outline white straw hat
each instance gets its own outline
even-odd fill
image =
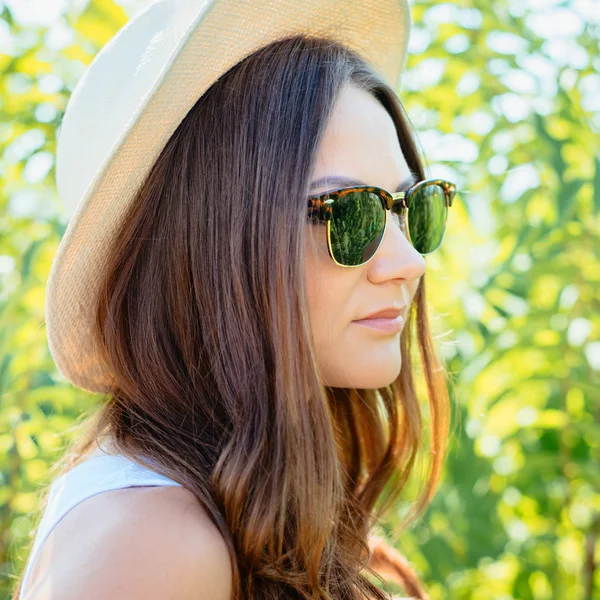
[[[69,222],[50,269],[45,304],[48,345],[60,373],[78,387],[93,392],[109,392],[112,388],[112,377],[99,352],[92,332],[93,304],[106,258],[106,249],[110,247],[136,193],[165,144],[200,96],[225,72],[253,52],[275,40],[301,33],[329,36],[357,52],[397,91],[405,64],[411,20],[407,0],[159,0],[133,18],[98,52],[72,92],[60,127],[56,155],[56,182]]]

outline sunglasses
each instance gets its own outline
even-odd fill
[[[431,179],[418,182],[403,192],[391,193],[379,187],[352,187],[340,188],[308,197],[308,216],[311,223],[326,222],[328,250],[331,257],[338,266],[355,267],[366,264],[376,253],[384,237],[390,212],[400,217],[401,228],[412,245],[422,255],[430,254],[440,246],[444,235],[448,212],[456,191],[456,185],[443,179]]]

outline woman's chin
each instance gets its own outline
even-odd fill
[[[377,389],[387,387],[398,378],[401,368],[402,363],[401,358],[393,361],[388,359],[384,364],[383,362],[373,364],[370,360],[368,365],[363,363],[345,373],[345,376],[341,376],[333,379],[333,384],[329,387],[339,387],[359,389]]]

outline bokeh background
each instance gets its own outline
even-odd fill
[[[459,191],[451,211],[444,245],[427,258],[432,321],[441,353],[451,373],[454,429],[442,483],[424,518],[401,533],[398,546],[424,580],[432,599],[515,600],[587,600],[600,598],[600,56],[600,2],[596,0],[457,0],[453,2],[414,0],[409,60],[401,95],[427,161],[429,174],[456,181]],[[0,599],[8,599],[16,574],[23,568],[32,528],[36,521],[40,486],[49,483],[49,468],[77,433],[79,422],[97,406],[98,398],[73,386],[57,372],[47,345],[44,318],[45,287],[52,259],[66,227],[53,181],[56,135],[70,92],[95,54],[125,22],[150,0],[0,0]],[[392,512],[384,526],[391,534],[411,502],[410,487],[404,503]]]

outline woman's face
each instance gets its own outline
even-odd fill
[[[365,389],[375,389],[388,385],[397,378],[401,367],[400,331],[386,331],[376,328],[377,322],[360,322],[369,315],[390,307],[399,308],[405,320],[426,264],[425,259],[412,247],[395,218],[389,218],[385,235],[375,256],[366,265],[347,269],[336,265],[328,254],[325,224],[308,224],[306,230],[306,277],[311,327],[322,381],[325,386]],[[401,183],[401,190],[407,189],[412,174],[402,152],[393,120],[381,104],[366,91],[349,84],[340,95],[319,150],[312,181],[328,178],[311,189],[314,194],[349,185],[335,181],[334,177],[342,176],[394,192]]]

